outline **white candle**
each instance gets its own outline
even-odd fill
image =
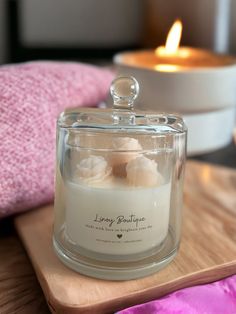
[[[173,25],[168,34],[165,46],[161,46],[154,50],[143,50],[131,52],[123,53],[122,56],[122,63],[131,66],[149,69],[164,72],[186,71],[187,70],[191,71],[196,70],[200,68],[208,68],[231,65],[235,62],[235,58],[231,57],[231,56],[215,54],[207,50],[197,48],[187,47],[179,47],[182,31],[182,25],[181,21],[177,20]]]
[[[236,77],[236,58],[231,56],[216,54],[210,51],[191,47],[179,47],[180,36],[176,34],[171,38],[177,40],[172,47],[163,46],[159,47],[155,50],[143,50],[121,53],[115,56],[114,61],[117,65],[117,71],[119,75],[132,75],[136,77],[141,85],[139,101],[140,108],[155,110],[173,113],[178,113],[186,119],[187,126],[189,130],[188,143],[188,153],[192,154],[208,152],[218,149],[226,145],[231,141],[234,110],[236,103],[235,83]],[[173,31],[182,31],[177,23],[177,28]],[[223,129],[222,126],[222,121],[227,121]],[[200,128],[202,124],[205,128]],[[228,116],[225,120],[225,114]]]
[[[156,247],[161,244],[167,236],[169,221],[170,195],[170,183],[165,184],[158,187],[150,188],[133,188],[118,186],[104,188],[104,187],[99,188],[67,182],[65,188],[65,192],[66,198],[65,202],[66,224],[66,232],[71,241],[85,249],[94,252],[113,255],[128,255],[147,251]]]
[[[156,248],[163,242],[167,235],[169,222],[170,194],[170,182],[163,177],[157,169],[157,163],[153,160],[141,155],[142,147],[137,140],[127,137],[120,137],[113,140],[114,147],[116,147],[116,152],[112,152],[110,158],[105,159],[104,157],[92,155],[80,161],[77,166],[77,170],[72,179],[65,182],[65,210],[66,232],[70,241],[89,252],[119,256],[141,253]],[[113,170],[117,168],[117,163],[122,166],[122,175],[118,172]]]
[[[81,112],[63,113],[58,121],[57,162],[58,171],[56,179],[55,219],[53,245],[58,256],[66,265],[83,274],[100,278],[120,280],[136,278],[149,274],[160,269],[172,260],[178,249],[180,238],[180,232],[182,188],[184,169],[186,134],[186,128],[181,118],[173,115],[157,114],[150,112],[135,111],[133,102],[138,96],[139,86],[135,78],[131,77],[119,77],[112,82],[110,90],[113,98],[113,110],[104,110],[96,109],[85,114]]]

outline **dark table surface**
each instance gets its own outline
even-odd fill
[[[50,313],[45,300],[43,294],[32,267],[29,259],[19,239],[14,227],[12,217],[0,221],[0,314],[13,314],[11,313],[33,314]],[[190,159],[206,162],[213,164],[229,167],[236,169],[236,147],[233,142],[223,149],[210,153],[189,158]]]

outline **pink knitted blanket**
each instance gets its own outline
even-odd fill
[[[113,76],[111,72],[92,66],[76,63],[42,62],[31,62],[26,64],[10,65],[0,67],[0,179],[0,218],[18,212],[27,210],[44,204],[53,201],[54,189],[55,134],[56,128],[56,119],[60,112],[69,107],[95,105],[106,97],[107,91]]]

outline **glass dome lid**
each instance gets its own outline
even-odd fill
[[[107,109],[83,108],[79,108],[75,110],[68,110],[64,112],[59,116],[58,125],[60,128],[73,129],[83,129],[89,132],[96,132],[103,131],[112,132],[128,132],[159,133],[179,133],[186,132],[186,127],[181,117],[171,114],[160,113],[151,111],[134,110],[134,102],[139,93],[139,85],[137,81],[134,77],[118,77],[111,83],[110,92],[113,99],[113,107]]]

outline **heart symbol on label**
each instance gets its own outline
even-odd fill
[[[117,237],[120,239],[122,236],[122,234],[117,234]]]

